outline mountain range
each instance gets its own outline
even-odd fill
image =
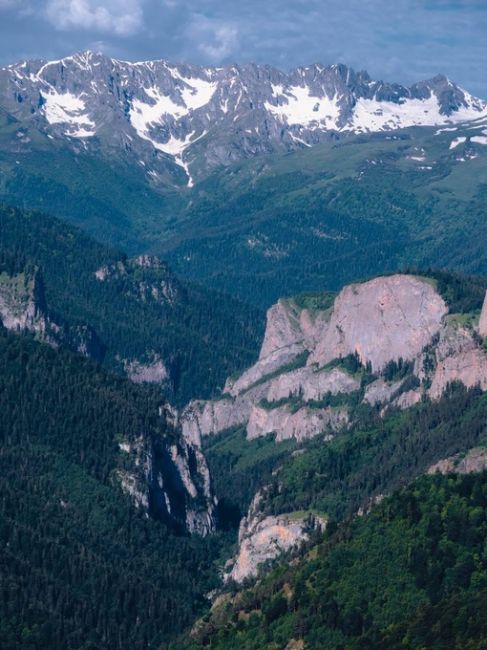
[[[168,182],[190,186],[214,168],[248,157],[279,150],[291,151],[316,144],[339,135],[388,131],[414,126],[450,125],[487,116],[487,102],[477,99],[442,75],[406,87],[399,84],[372,80],[365,71],[356,72],[343,64],[327,66],[316,64],[284,72],[265,65],[235,65],[216,68],[172,64],[164,60],[129,63],[88,51],[56,61],[24,61],[0,70],[0,105],[24,125],[33,125],[48,137],[68,139],[73,149],[118,153],[140,167],[155,183]],[[28,136],[20,130],[18,142],[28,144]]]
[[[177,274],[194,282],[231,293],[261,309],[267,308],[281,296],[325,289],[337,290],[350,281],[406,268],[446,267],[470,273],[487,273],[484,197],[487,183],[487,105],[442,76],[409,87],[372,81],[366,73],[356,73],[344,66],[309,66],[285,74],[268,66],[229,66],[217,69],[157,62],[123,63],[98,54],[83,53],[54,62],[26,61],[0,70],[0,201],[11,205],[47,212],[84,228],[97,239],[134,257],[148,254],[163,257]],[[335,106],[331,121],[319,111],[325,106]],[[307,116],[301,110],[312,96],[313,108]],[[188,188],[188,169],[194,184]]]
[[[409,87],[376,81],[343,65],[310,65],[285,73],[266,65],[231,65],[213,68],[156,61],[129,63],[86,51],[57,61],[25,61],[0,69],[0,630],[0,646],[6,650],[56,648],[63,650],[199,650],[205,648],[250,650],[485,649],[487,460],[487,105],[441,75]]]

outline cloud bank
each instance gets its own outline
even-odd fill
[[[359,69],[366,68],[373,77],[409,83],[443,72],[475,94],[487,97],[487,81],[485,74],[487,59],[487,0],[339,0],[248,0],[244,3],[231,0],[74,0],[0,0],[0,23],[3,31],[0,41],[0,62],[9,63],[24,58],[55,58],[84,49],[96,49],[120,58],[136,60],[158,58],[211,65],[238,62],[267,63],[285,69],[314,62],[330,63],[343,62]]]

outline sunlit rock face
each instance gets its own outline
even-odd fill
[[[484,337],[487,336],[487,292],[483,303],[483,305],[479,321],[479,334]]]
[[[335,358],[356,352],[363,363],[370,363],[374,371],[381,371],[390,360],[414,359],[439,331],[443,317],[447,312],[446,304],[431,284],[422,279],[406,275],[395,275],[390,277],[380,278],[361,284],[348,286],[341,291],[335,302],[330,321],[308,361],[322,366]]]
[[[309,539],[309,533],[312,528],[319,528],[324,529],[326,525],[326,518],[314,515],[308,516],[301,513],[291,513],[275,516],[265,516],[260,513],[262,495],[258,492],[251,503],[247,516],[240,523],[238,550],[232,569],[225,576],[226,581],[231,579],[239,583],[256,576],[261,565],[298,546],[303,542]]]
[[[487,391],[487,356],[481,342],[487,318],[487,308],[484,304],[478,327],[465,325],[461,317],[449,315],[446,303],[436,290],[434,280],[417,276],[396,274],[345,287],[325,309],[301,308],[294,299],[281,300],[268,310],[266,331],[258,361],[238,377],[227,380],[222,399],[208,402],[192,402],[180,417],[184,431],[196,438],[239,426],[245,427],[249,439],[274,433],[277,441],[292,438],[300,441],[322,434],[328,439],[353,422],[350,406],[360,401],[385,413],[390,407],[409,408],[425,398],[438,399],[450,383],[457,381],[468,387],[478,386]],[[401,365],[407,369],[401,374],[396,372]]]

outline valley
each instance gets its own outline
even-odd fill
[[[0,576],[0,647],[7,649],[245,650],[480,649],[485,648],[487,467],[487,229],[487,104],[442,75],[408,86],[377,81],[344,65],[309,65],[284,72],[267,65],[196,66],[159,60],[133,63],[87,51],[53,61],[26,60],[0,69],[0,460],[1,471]]]

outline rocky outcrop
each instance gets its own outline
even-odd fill
[[[431,398],[435,399],[441,396],[448,384],[454,381],[460,381],[467,387],[480,386],[483,390],[487,390],[487,355],[480,347],[472,331],[460,326],[448,324],[441,331],[439,341],[435,349],[435,368],[432,379],[432,383],[428,393]]]
[[[487,336],[487,291],[486,293],[481,312],[479,321],[478,330],[480,336],[485,337]]]
[[[126,295],[131,295],[138,300],[155,302],[162,305],[174,303],[183,291],[182,287],[178,282],[166,263],[156,256],[142,255],[135,258],[120,260],[111,264],[100,267],[94,273],[96,279],[100,282],[118,283]]]
[[[290,406],[286,405],[273,408],[266,408],[254,405],[251,410],[247,426],[247,436],[249,440],[275,432],[277,442],[287,439],[293,438],[299,441],[310,438],[322,433],[331,435],[349,423],[348,410],[341,408],[313,408],[303,407],[294,412]]]
[[[372,406],[384,404],[390,401],[400,388],[402,384],[402,381],[391,382],[387,382],[383,379],[379,378],[368,386],[365,391],[363,401],[371,405]]]
[[[124,364],[127,376],[135,383],[157,383],[161,384],[165,382],[169,379],[169,374],[165,364],[161,357],[154,352],[150,361],[145,362],[138,360],[126,361]]]
[[[240,524],[238,553],[231,571],[225,576],[226,580],[231,579],[239,583],[258,574],[259,566],[298,546],[309,538],[309,532],[313,527],[326,528],[326,520],[310,513],[293,513],[274,516],[264,516],[258,512],[262,497],[259,492],[254,498],[247,515]]]
[[[449,458],[441,460],[432,465],[428,470],[428,474],[432,474],[439,473],[443,474],[454,473],[465,474],[479,472],[487,469],[487,448],[483,447],[470,449],[465,455],[459,454]]]
[[[170,525],[189,532],[204,535],[214,531],[216,526],[216,510],[217,502],[212,491],[208,466],[199,445],[178,434],[168,422],[169,436],[147,437],[143,435],[125,438],[119,442],[122,466],[116,474],[122,488],[131,498],[136,506],[145,511],[147,515],[164,521]],[[167,410],[161,417],[168,419],[173,415]]]
[[[330,321],[319,341],[308,360],[309,364],[316,363],[321,367],[337,357],[357,353],[363,364],[370,363],[373,371],[381,371],[390,360],[413,359],[432,341],[435,334],[439,332],[443,318],[447,312],[447,306],[431,284],[423,279],[407,275],[394,275],[389,277],[381,277],[365,283],[346,287],[340,293],[335,301]]]
[[[50,313],[46,302],[42,277],[40,271],[36,270],[25,270],[17,274],[10,275],[4,272],[0,274],[0,320],[4,327],[17,332],[28,331],[34,334],[36,338],[56,347],[61,345],[99,362],[104,358],[105,348],[94,329],[90,325],[69,323],[53,317]]]
[[[6,272],[0,274],[0,319],[4,327],[11,330],[19,331],[26,330],[43,335],[47,328],[48,324],[41,278],[38,271],[31,272],[24,272],[9,276]]]
[[[327,394],[336,395],[340,393],[351,393],[360,389],[360,380],[339,368],[334,368],[326,371],[317,369],[311,366],[307,366],[280,375],[266,383],[265,397],[268,402],[277,401],[292,396],[301,396],[304,401],[320,400]]]
[[[284,350],[290,346],[297,345],[303,350],[309,350],[313,348],[327,323],[328,316],[326,312],[312,312],[307,309],[302,309],[292,300],[280,299],[278,303],[270,308],[267,315],[267,327],[259,358],[261,360],[280,350]]]
[[[181,418],[181,425],[185,436],[194,441],[199,441],[202,435],[203,436],[246,424],[248,420],[252,406],[252,402],[244,396],[235,398],[223,399],[212,401],[201,401],[203,400],[192,401],[184,411]]]
[[[403,409],[408,408],[418,403],[422,400],[423,396],[423,392],[419,389],[412,389],[402,393],[392,400],[391,405]]]
[[[189,405],[182,416],[183,427],[194,435],[206,435],[236,426],[246,426],[248,439],[274,433],[278,441],[292,437],[301,440],[323,433],[332,434],[350,423],[346,406],[360,400],[385,412],[389,407],[408,408],[426,397],[438,399],[450,382],[459,381],[469,388],[476,385],[487,390],[487,356],[481,344],[482,315],[478,333],[461,318],[448,314],[447,306],[430,279],[409,275],[397,274],[346,287],[336,297],[332,306],[312,310],[301,308],[296,300],[281,300],[268,310],[266,331],[258,362],[237,378],[226,380],[224,400],[209,402],[196,402]],[[330,409],[332,403],[343,405],[343,409]],[[482,314],[487,314],[485,305]]]

